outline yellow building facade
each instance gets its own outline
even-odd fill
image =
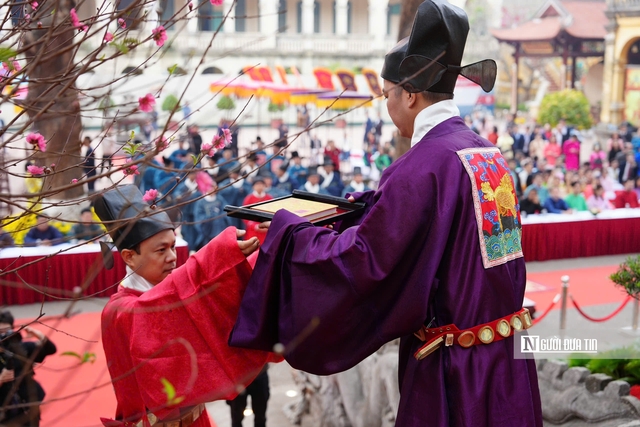
[[[607,0],[607,15],[610,20],[605,39],[605,52],[602,105],[600,118],[602,122],[617,125],[624,121],[629,121],[635,126],[640,126],[640,1],[634,0]]]

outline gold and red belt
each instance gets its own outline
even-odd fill
[[[487,344],[507,338],[511,336],[516,332],[530,328],[532,324],[531,316],[527,308],[523,308],[519,311],[496,320],[467,329],[460,330],[453,324],[432,328],[423,327],[414,334],[419,339],[426,343],[416,351],[414,356],[417,360],[421,360],[436,350],[444,343],[445,346],[459,345],[465,348],[468,348],[474,345]]]

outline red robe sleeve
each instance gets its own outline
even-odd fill
[[[235,229],[230,226],[153,289],[136,298],[112,299],[103,312],[104,346],[118,402],[117,417],[135,421],[146,408],[162,419],[174,413],[176,408],[219,399],[232,399],[259,374],[266,363],[282,360],[279,356],[267,352],[228,347],[227,341],[239,311],[240,302],[253,268],[237,246]],[[169,405],[163,384],[165,378],[175,389],[174,405]]]

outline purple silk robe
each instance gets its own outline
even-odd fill
[[[242,302],[240,313],[230,339],[231,345],[271,351],[275,343],[285,344],[285,358],[295,368],[317,374],[332,374],[352,367],[390,340],[401,337],[399,368],[401,399],[395,426],[412,427],[441,426],[506,427],[542,426],[541,406],[534,360],[514,359],[514,338],[468,348],[458,346],[442,347],[419,362],[412,355],[423,343],[412,334],[435,317],[432,327],[454,323],[462,330],[514,313],[522,307],[526,275],[524,259],[519,251],[488,261],[481,225],[487,223],[476,210],[481,204],[474,192],[482,197],[458,151],[476,148],[487,150],[494,146],[467,128],[459,117],[453,117],[435,127],[384,172],[378,190],[355,194],[356,199],[368,203],[364,214],[356,220],[338,225],[335,230],[313,226],[303,219],[283,210],[275,214]],[[484,166],[507,165],[499,153],[493,153]],[[517,201],[513,195],[515,213],[519,221]],[[505,224],[509,214],[504,212],[500,224]]]

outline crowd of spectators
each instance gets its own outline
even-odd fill
[[[151,189],[158,190],[156,205],[170,210],[172,219],[181,224],[180,232],[192,251],[196,251],[230,224],[247,231],[246,238],[257,236],[262,240],[266,232],[257,228],[258,223],[238,220],[227,216],[223,210],[226,205],[240,206],[289,195],[296,189],[318,194],[344,196],[347,192],[365,191],[392,162],[393,147],[391,143],[380,144],[377,132],[381,125],[372,124],[368,139],[371,144],[363,144],[363,151],[343,152],[333,140],[321,141],[314,135],[307,135],[310,155],[305,158],[296,150],[286,148],[287,130],[274,142],[267,144],[258,136],[252,143],[249,150],[237,155],[237,142],[232,142],[214,154],[203,156],[202,161],[194,167],[193,158],[199,156],[202,139],[196,130],[191,129],[185,140],[168,156],[141,165],[135,181],[143,193]]]
[[[608,209],[639,208],[640,180],[638,165],[640,158],[640,137],[635,136],[634,129],[625,123],[609,136],[595,141],[591,147],[586,146],[579,131],[570,127],[562,119],[554,128],[548,124],[519,124],[509,121],[500,135],[496,126],[485,131],[481,121],[467,119],[467,123],[474,130],[498,146],[508,162],[523,215],[549,214],[568,214],[581,211],[589,211],[595,214]],[[591,149],[588,160],[581,163],[581,151]],[[582,159],[587,159],[586,152]]]

